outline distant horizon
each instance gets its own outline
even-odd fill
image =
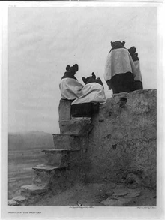
[[[47,132],[43,131],[35,130],[37,131],[30,130],[32,131],[28,130],[30,131],[8,131],[8,134],[19,134],[32,133],[39,133],[52,134],[52,133]]]

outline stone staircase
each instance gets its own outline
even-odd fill
[[[68,121],[64,121],[60,124],[62,124],[61,134],[53,134],[54,149],[46,149],[41,151],[44,153],[44,164],[40,164],[35,167],[32,167],[33,173],[32,185],[23,185],[16,193],[15,197],[11,200],[7,201],[9,206],[24,206],[29,205],[40,199],[42,195],[51,192],[56,195],[60,190],[65,190],[70,187],[73,186],[76,181],[81,181],[84,177],[85,174],[83,166],[86,159],[85,154],[88,144],[88,135],[92,128],[91,122],[91,118],[76,118]]]

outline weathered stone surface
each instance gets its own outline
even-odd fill
[[[65,171],[66,169],[66,167],[61,167],[47,166],[43,164],[42,164],[40,165],[39,165],[35,167],[33,167],[34,171],[34,176],[32,181],[33,183],[34,184],[38,186],[43,186],[43,185],[49,188],[50,186],[53,182],[57,182],[57,181]]]
[[[26,197],[33,196],[37,194],[42,194],[47,192],[48,190],[49,189],[45,188],[45,186],[30,185],[24,185],[22,186],[21,187],[21,195]]]
[[[70,112],[71,102],[70,100],[62,100],[61,98],[58,108],[59,121],[68,120],[70,120],[71,116]]]
[[[140,196],[140,190],[137,190],[135,189],[131,191],[131,188],[128,192],[128,194],[124,197],[127,198],[132,198]]]
[[[106,198],[108,199],[102,201],[101,204],[105,205],[106,206],[124,206],[128,204],[131,200],[130,198],[118,198],[114,199],[110,198]]]
[[[133,189],[128,188],[124,185],[120,185],[122,186],[117,186],[114,190],[113,188],[112,198],[121,197],[127,198],[131,198],[139,196],[141,191],[138,189],[137,188]]]
[[[118,188],[120,189],[115,189],[113,195],[113,197],[124,196],[128,194],[128,190],[126,189],[122,189]]]
[[[41,165],[36,165],[38,166],[31,168],[37,171],[41,171],[41,172],[43,171],[48,172],[46,171],[50,172],[48,171],[54,171],[58,170],[62,168],[65,168],[65,166],[63,167],[49,166],[51,165],[39,164]]]
[[[110,191],[112,191],[108,198],[105,200],[101,202],[103,204],[107,206],[124,206],[128,204],[134,200],[134,199],[140,195],[141,191],[138,189],[131,189],[126,187],[126,186],[122,184],[120,185],[116,185],[116,187],[115,188]],[[106,195],[108,195],[107,193],[106,191]]]
[[[73,118],[70,120],[66,121],[62,121],[58,122],[60,123],[61,130],[61,134],[78,135],[86,135],[91,131],[93,127],[91,123],[91,119],[89,118]]]
[[[57,187],[57,185],[63,185],[62,182],[66,182],[66,167],[58,167],[50,166],[40,165],[36,167],[33,167],[34,171],[34,176],[32,182],[34,184],[38,186],[45,186],[46,188],[50,188]]]
[[[12,199],[13,200],[8,200],[8,206],[18,206],[18,203]]]
[[[26,205],[27,201],[27,197],[26,199],[24,196],[17,196],[12,199],[15,201],[16,201],[17,205],[22,206]]]
[[[112,98],[107,100],[105,105],[101,106],[99,113],[92,118],[92,123],[94,126],[89,135],[89,145],[87,153],[91,165],[88,170],[88,178],[91,180],[107,179],[116,181],[120,181],[122,178],[122,173],[125,172],[130,175],[131,171],[141,171],[142,175],[136,177],[134,174],[134,180],[136,179],[137,184],[141,184],[145,186],[154,187],[156,186],[156,169],[157,135],[157,97],[156,90],[140,90],[130,93],[117,94]],[[99,118],[103,119],[101,123]],[[129,179],[128,175],[127,179]]]
[[[23,196],[17,196],[12,199],[15,201],[19,202],[23,202],[27,199]]]
[[[46,149],[48,150],[43,150],[44,154],[45,153],[44,157],[44,161],[46,165],[49,165],[59,167],[68,167],[69,159],[69,151],[64,149]]]
[[[65,134],[52,134],[53,136],[53,138],[55,149],[80,149],[81,147],[81,137],[77,136],[72,136],[68,134],[69,135]]]

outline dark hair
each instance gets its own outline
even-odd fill
[[[122,41],[115,41],[113,42],[111,41],[112,50],[113,49],[123,48],[125,44],[125,41],[120,42]]]
[[[66,68],[67,71],[71,70],[70,69],[70,65],[67,65]]]
[[[133,61],[135,61],[139,60],[138,53],[136,53],[136,47],[132,46],[134,47],[129,47],[131,48],[127,50],[129,51],[131,58],[132,56]]]
[[[85,77],[87,78],[83,77],[82,76],[82,80],[85,84],[92,83],[98,83],[103,86],[103,84],[100,78],[101,77],[97,77],[97,78],[96,80],[96,75],[94,73],[93,71],[90,77]]]
[[[92,76],[95,80],[96,78],[96,74],[95,76],[94,72],[92,72]]]
[[[73,65],[73,67],[75,71],[75,72],[79,70],[79,68],[78,64],[74,64],[76,65]]]
[[[130,49],[128,49],[129,53],[132,54],[136,53],[136,47],[132,46],[134,47],[130,47]]]

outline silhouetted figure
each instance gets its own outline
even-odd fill
[[[132,58],[134,63],[136,76],[135,76],[134,80],[133,91],[141,89],[143,89],[142,80],[142,75],[141,73],[139,60],[138,53],[136,53],[136,47],[130,47],[130,49],[128,50]]]
[[[104,78],[110,90],[112,89],[113,94],[123,92],[132,92],[133,90],[133,85],[135,74],[135,67],[132,59],[128,51],[124,46],[125,45],[125,41],[118,41],[112,42],[111,40],[111,45],[112,47],[107,57]]]

